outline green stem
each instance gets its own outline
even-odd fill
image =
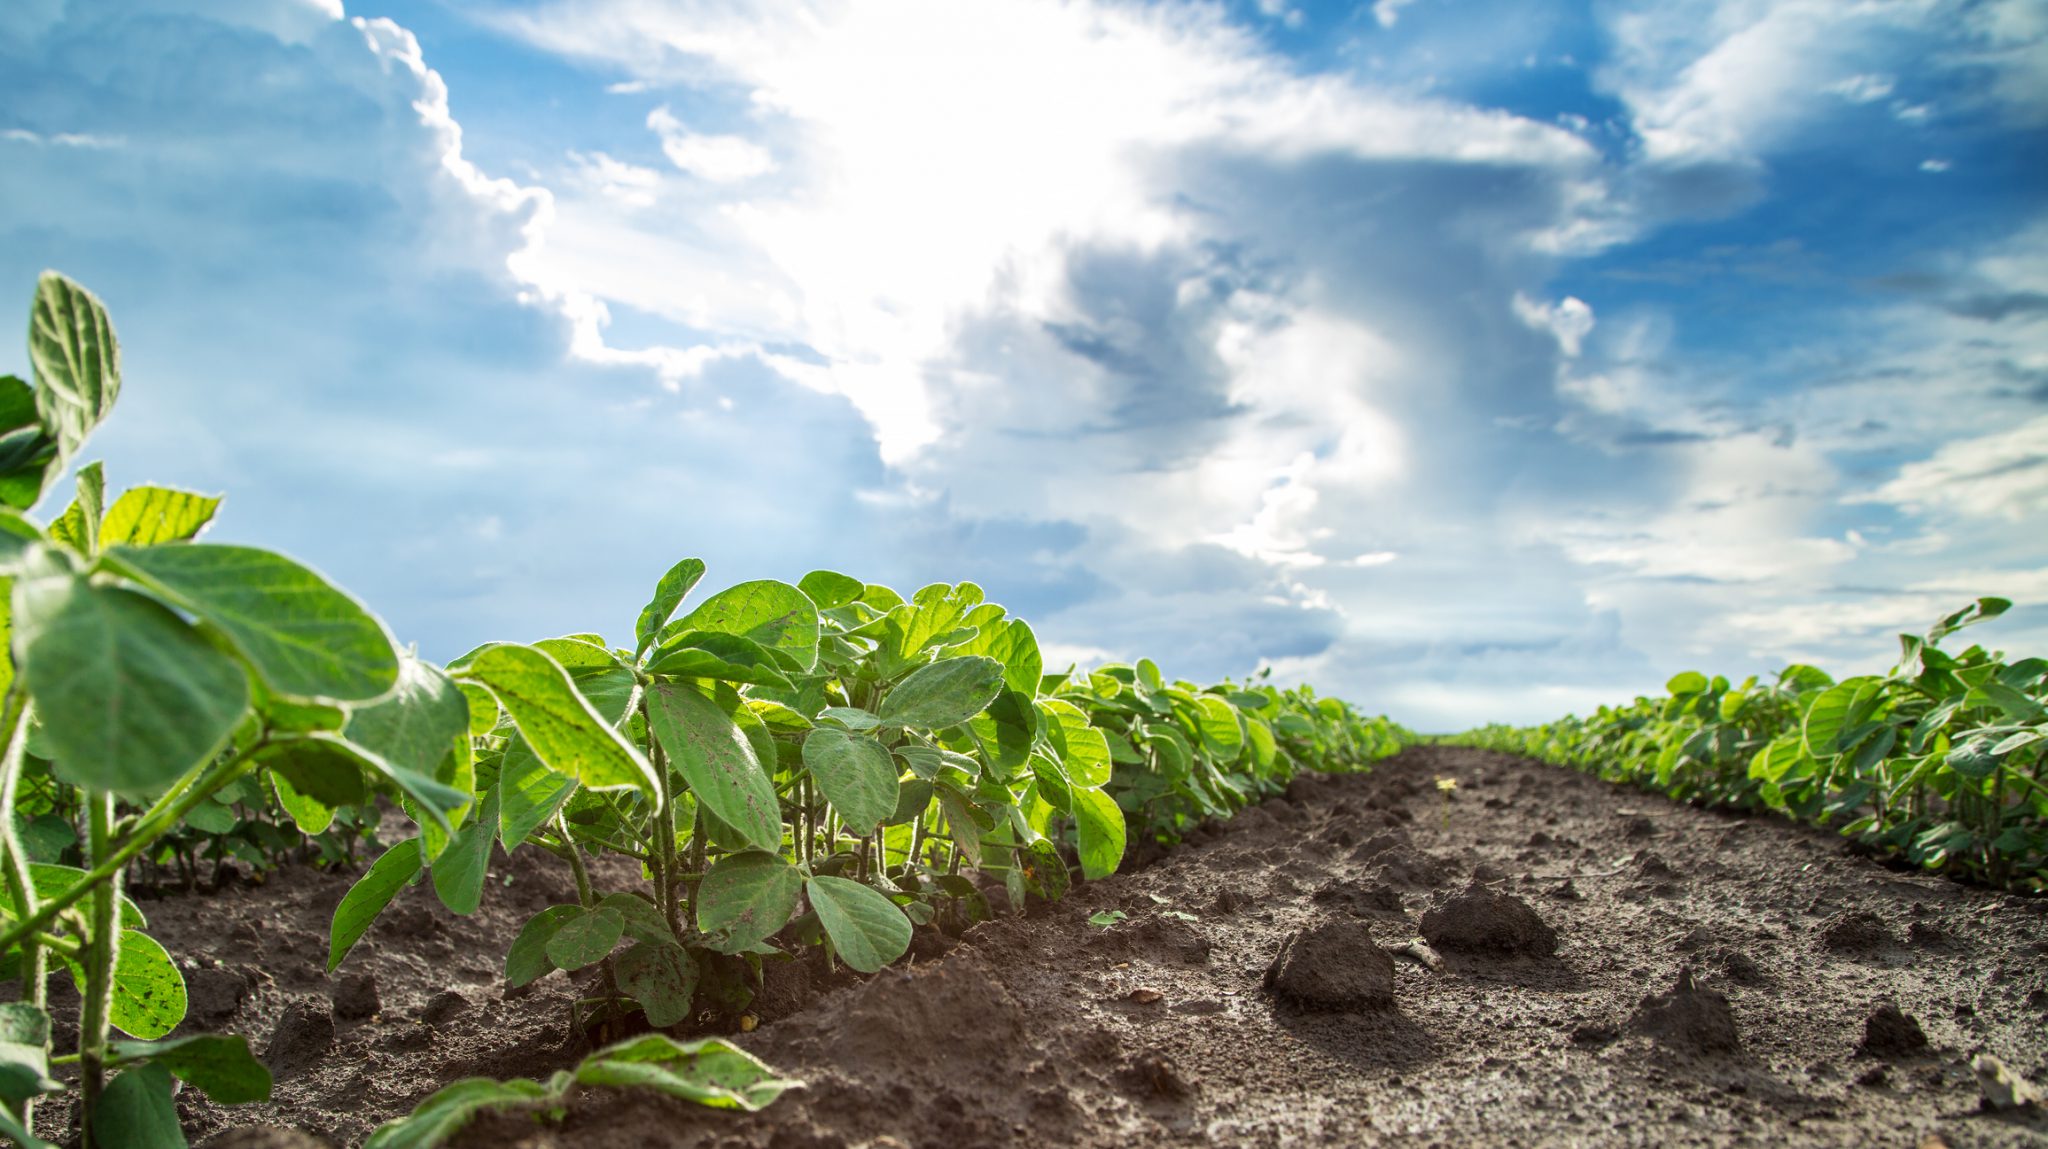
[[[239,776],[249,765],[251,755],[266,743],[259,741],[230,759],[192,772],[198,777],[189,784],[181,782],[131,824],[121,845],[104,856],[82,879],[0,933],[0,952],[5,952],[33,932],[47,926],[57,915],[86,897],[101,884],[116,878],[129,862],[184,819],[185,814]]]
[[[118,916],[122,868],[118,865],[92,889],[91,925],[84,957],[84,995],[79,1030],[79,1044],[82,1092],[79,1113],[83,1149],[95,1149],[93,1118],[104,1087],[115,966],[118,960],[120,942]],[[94,791],[88,793],[88,857],[102,866],[111,855],[114,799],[111,793]]]
[[[678,867],[676,853],[675,787],[671,778],[665,751],[658,740],[650,738],[651,762],[657,776],[659,808],[656,812],[653,849],[650,861],[657,885],[658,902],[672,931],[681,936],[680,904],[676,887]],[[649,730],[654,728],[643,699],[641,710]]]
[[[578,890],[579,903],[586,908],[596,906],[596,900],[586,867],[581,855],[581,851],[570,834],[564,815],[558,810],[554,818],[563,848],[559,853],[569,862]]]
[[[688,867],[692,874],[701,875],[705,869],[705,861],[708,827],[704,808],[700,802],[696,809],[691,836]],[[694,921],[698,889],[701,882],[701,877],[693,877],[685,882],[687,916]]]
[[[5,850],[5,881],[18,913],[31,916],[40,908],[28,858],[20,841],[15,822],[19,784],[24,763],[28,704],[26,694],[17,688],[8,691],[0,726],[5,738],[4,757],[0,757],[0,848]],[[20,1000],[40,1010],[47,1010],[48,955],[38,941],[40,933],[22,941],[20,958],[21,978]],[[22,1127],[33,1129],[35,1099],[29,1096],[14,1109]]]

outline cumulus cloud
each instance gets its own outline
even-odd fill
[[[1897,476],[1862,498],[1869,501],[1884,501],[1917,510],[1938,509],[1975,517],[1995,517],[2017,522],[2048,511],[2048,415],[2018,427],[1990,435],[1943,444],[1930,458],[1903,466]]]

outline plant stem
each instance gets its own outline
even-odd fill
[[[596,900],[586,867],[581,856],[581,851],[570,834],[564,814],[558,809],[555,816],[556,827],[564,848],[562,854],[570,864],[577,887],[579,903],[586,908],[595,906]]]
[[[708,829],[704,807],[699,803],[696,808],[691,836],[688,868],[692,875],[685,883],[687,902],[687,916],[694,921],[698,889],[704,869]]]
[[[659,807],[655,816],[655,840],[650,861],[657,885],[658,903],[672,931],[681,936],[677,882],[675,794],[665,751],[658,739],[650,738],[651,762],[657,776]],[[653,726],[643,697],[641,707],[643,718],[651,731]]]
[[[120,941],[118,915],[122,868],[117,864],[105,879],[93,885],[90,913],[91,923],[84,958],[84,993],[78,1039],[82,1090],[79,1112],[83,1149],[93,1149],[96,1143],[93,1127],[94,1112],[105,1085],[105,1069],[115,966],[118,960]],[[103,866],[111,854],[114,799],[110,792],[88,791],[88,858]]]
[[[56,898],[44,903],[0,933],[0,953],[13,946],[33,932],[49,924],[61,912],[85,898],[102,883],[116,878],[125,865],[178,823],[193,808],[239,776],[249,765],[250,755],[265,744],[261,740],[232,758],[194,771],[195,781],[177,784],[146,813],[132,821],[121,845],[102,857],[95,852],[87,861],[99,860],[88,873]],[[90,821],[92,801],[87,802]]]
[[[0,757],[0,847],[6,851],[5,881],[18,913],[31,916],[40,908],[28,858],[20,842],[14,818],[25,751],[28,704],[26,695],[17,688],[8,690],[0,727],[5,739],[4,757]],[[20,1000],[40,1010],[47,1010],[48,955],[33,936],[22,941],[20,957],[21,979]],[[32,1130],[35,1098],[24,1098],[16,1112],[22,1126]]]

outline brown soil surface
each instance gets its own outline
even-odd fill
[[[484,1117],[456,1140],[467,1148],[710,1146],[728,1149],[1001,1146],[1468,1144],[1683,1145],[2046,1145],[2048,1116],[1982,1111],[1969,1057],[1987,1051],[2039,1083],[2048,1069],[2048,902],[1988,892],[1852,856],[1830,832],[1677,805],[1569,772],[1485,752],[1433,747],[1410,750],[1366,775],[1307,780],[1140,869],[949,939],[922,936],[909,964],[863,980],[806,962],[772,966],[763,1026],[741,1043],[806,1086],[752,1117],[641,1095],[582,1092],[558,1122],[519,1113]],[[579,1058],[566,1030],[572,987],[558,974],[511,995],[496,980],[503,951],[525,916],[570,892],[551,858],[501,862],[481,916],[462,920],[442,912],[424,887],[408,891],[332,981],[323,976],[327,918],[349,879],[300,870],[225,896],[147,903],[155,933],[190,966],[196,1027],[247,1033],[284,1071],[273,1103],[224,1111],[181,1100],[196,1133],[262,1121],[296,1126],[347,1144],[459,1076],[542,1076]],[[1088,916],[1115,908],[1128,920],[1100,929]],[[1435,778],[1459,783],[1446,803]]]

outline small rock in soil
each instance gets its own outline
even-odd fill
[[[1994,1055],[1980,1054],[1972,1060],[1971,1065],[1983,1095],[1983,1105],[1993,1109],[2003,1109],[2037,1106],[2043,1101],[2042,1092],[2030,1082],[2013,1071]]]
[[[1884,1003],[1872,1012],[1864,1023],[1863,1037],[1859,1045],[1859,1053],[1884,1058],[1906,1056],[1925,1050],[1929,1043],[1922,1029],[1915,1018],[1901,1011],[1895,1003]]]
[[[1822,947],[1835,952],[1859,952],[1879,948],[1891,944],[1894,940],[1890,930],[1878,916],[1868,911],[1843,911],[1829,919],[1822,927],[1819,937]]]
[[[466,1013],[471,1007],[471,1001],[455,990],[444,990],[434,995],[421,1010],[420,1019],[428,1025],[441,1025]]]
[[[364,973],[345,976],[330,993],[334,1015],[345,1020],[358,1020],[375,1016],[382,1008],[378,982],[374,974]]]
[[[1725,996],[1717,992],[1696,988],[1689,967],[1681,967],[1672,992],[1643,998],[1634,1021],[1635,1027],[1667,1047],[1690,1052],[1731,1052],[1740,1049],[1740,1041],[1732,1010]]]
[[[1497,893],[1475,884],[1424,913],[1421,922],[1422,935],[1437,949],[1456,951],[1510,953],[1546,956],[1556,953],[1557,934],[1526,901],[1516,896]]]
[[[1116,1079],[1123,1092],[1130,1096],[1145,1098],[1186,1099],[1194,1093],[1194,1085],[1165,1054],[1145,1052],[1117,1073]]]
[[[315,1063],[333,1047],[335,1036],[331,1006],[323,1002],[299,1002],[288,1006],[281,1016],[262,1060],[278,1076],[289,1076]]]
[[[1352,1012],[1390,1008],[1394,1003],[1394,967],[1391,957],[1376,944],[1367,926],[1355,920],[1340,919],[1324,922],[1289,936],[1265,973],[1264,986],[1280,1000],[1301,1010],[1319,1012]]]
[[[235,1128],[223,1131],[202,1144],[201,1149],[333,1149],[329,1142],[299,1130],[267,1125]]]

